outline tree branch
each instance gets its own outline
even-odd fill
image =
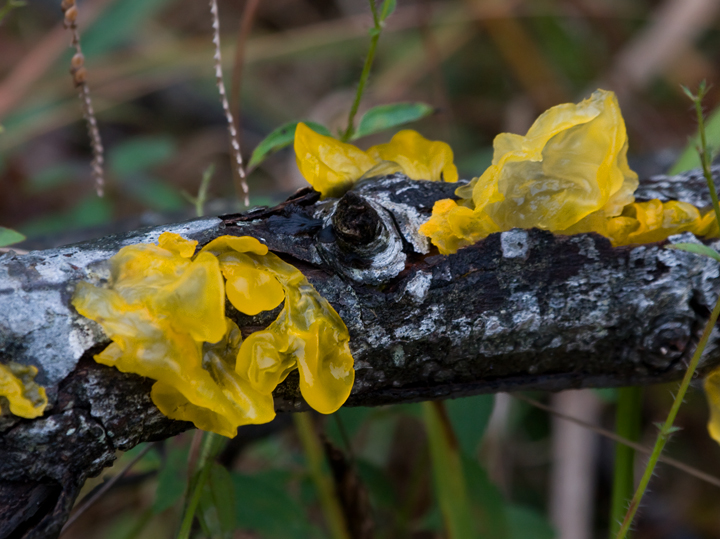
[[[94,363],[92,357],[110,343],[96,324],[79,316],[68,303],[77,283],[84,279],[99,285],[109,278],[107,260],[124,245],[156,241],[161,232],[174,231],[203,244],[223,234],[250,235],[263,240],[271,250],[302,270],[339,313],[349,328],[357,378],[348,405],[370,406],[491,392],[533,389],[553,390],[655,383],[679,378],[720,289],[720,277],[716,261],[653,244],[613,249],[605,238],[592,234],[561,236],[538,230],[517,230],[496,234],[451,256],[440,256],[417,231],[437,199],[451,197],[457,185],[415,181],[395,176],[362,183],[340,200],[319,201],[318,194],[307,188],[276,208],[251,211],[247,214],[200,219],[23,255],[7,254],[0,257],[0,361],[35,365],[41,371],[36,380],[48,389],[49,405],[44,417],[26,421],[6,413],[0,416],[0,537],[56,537],[84,480],[112,462],[116,449],[126,450],[143,441],[164,439],[192,426],[163,417],[149,399],[152,381]],[[705,185],[662,176],[645,182],[637,194],[687,200],[706,205]],[[307,410],[299,394],[297,377],[289,377],[276,391],[277,411]],[[246,335],[271,323],[277,312],[248,317],[229,307],[228,312]],[[702,372],[720,363],[718,336],[711,338]],[[696,241],[693,235],[684,234],[681,241]]]

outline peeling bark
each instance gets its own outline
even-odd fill
[[[349,328],[357,378],[348,405],[370,406],[491,392],[530,389],[554,390],[656,383],[680,378],[720,289],[718,262],[655,244],[616,248],[596,234],[561,236],[538,230],[514,230],[494,235],[451,256],[440,256],[416,230],[429,215],[434,201],[452,196],[457,185],[409,180],[399,175],[363,182],[340,200],[320,201],[316,192],[304,190],[276,208],[256,210],[240,215],[200,219],[18,256],[10,253],[0,258],[0,361],[37,365],[40,372],[36,380],[47,388],[50,403],[44,416],[31,421],[0,414],[0,537],[56,537],[84,480],[112,462],[116,449],[128,450],[139,442],[166,438],[192,426],[162,417],[148,396],[153,381],[96,364],[91,358],[109,343],[98,325],[77,315],[68,302],[80,279],[101,285],[110,277],[106,260],[124,245],[156,241],[161,232],[174,231],[203,244],[223,234],[251,235],[265,242],[272,251],[298,267],[337,310]],[[638,197],[675,198],[706,206],[705,186],[694,175],[687,182],[677,177],[656,177],[642,184]],[[297,377],[290,377],[275,391],[278,412],[307,409],[298,392]],[[271,323],[277,312],[248,317],[228,307],[228,312],[246,335]],[[712,335],[701,371],[720,363],[718,335]],[[671,238],[669,242],[699,241],[686,234]]]

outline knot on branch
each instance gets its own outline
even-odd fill
[[[336,203],[329,216],[329,222],[334,238],[333,242],[320,244],[320,249],[324,257],[331,266],[344,275],[358,282],[369,284],[379,284],[392,278],[404,269],[406,256],[403,250],[403,242],[390,214],[387,210],[378,204],[354,192],[348,192]]]
[[[668,368],[684,355],[692,337],[692,321],[689,317],[671,318],[661,316],[654,320],[651,325],[652,331],[648,332],[643,339],[643,347],[645,351],[643,362],[651,367],[663,369]]]
[[[339,201],[331,220],[333,232],[342,251],[350,253],[369,255],[378,254],[371,251],[382,247],[382,237],[386,236],[383,223],[377,212],[366,199],[352,192],[348,192]]]

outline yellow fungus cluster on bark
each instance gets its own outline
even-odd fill
[[[720,369],[716,369],[705,379],[704,386],[708,401],[710,412],[709,422],[707,427],[710,435],[716,442],[720,443]]]
[[[34,380],[38,372],[36,367],[23,365],[13,362],[6,364],[0,363],[0,413],[3,413],[6,403],[11,413],[17,416],[30,419],[38,417],[42,415],[48,403],[45,388],[35,383]]]
[[[353,145],[317,133],[303,123],[299,123],[296,129],[294,147],[298,167],[303,176],[324,198],[341,196],[363,177],[378,176],[400,171],[412,180],[422,180],[454,182],[458,181],[458,173],[453,161],[453,152],[449,145],[443,142],[427,140],[414,130],[404,130],[399,132],[387,143],[373,146],[365,152]]]
[[[98,322],[113,342],[94,358],[100,363],[157,380],[150,393],[153,401],[167,417],[193,422],[198,428],[233,437],[239,425],[269,422],[275,415],[272,392],[295,367],[300,371],[300,388],[308,404],[323,413],[333,413],[347,399],[354,381],[353,359],[348,348],[349,335],[345,325],[335,311],[298,270],[280,259],[254,238],[226,236],[214,240],[195,255],[197,242],[187,240],[176,234],[163,233],[157,243],[126,246],[110,259],[111,277],[108,289],[82,282],[78,284],[72,302],[79,313]],[[278,319],[265,329],[252,334],[244,342],[237,324],[225,316],[225,295],[236,309],[251,316],[275,308],[286,301]]]
[[[495,137],[493,163],[484,173],[456,191],[459,202],[447,199],[436,202],[431,219],[420,227],[420,231],[431,239],[442,254],[451,254],[493,233],[516,228],[538,228],[562,234],[596,232],[609,238],[615,246],[663,240],[673,234],[688,231],[700,234],[708,231],[697,208],[687,203],[675,201],[663,203],[657,200],[635,204],[634,193],[638,185],[637,175],[629,168],[627,161],[627,136],[623,119],[614,93],[598,89],[592,96],[578,104],[563,104],[550,109],[538,117],[525,136],[503,133]]]

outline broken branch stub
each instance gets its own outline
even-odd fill
[[[97,364],[91,358],[110,343],[97,324],[79,316],[69,304],[76,284],[82,279],[101,286],[109,277],[107,260],[124,245],[156,242],[161,232],[172,231],[204,244],[224,234],[254,236],[302,271],[348,325],[357,378],[348,405],[370,406],[502,391],[604,387],[654,383],[680,378],[720,288],[720,274],[717,261],[654,244],[616,248],[596,234],[561,236],[538,230],[514,230],[494,235],[451,256],[440,256],[417,230],[430,214],[434,201],[452,196],[457,184],[415,181],[396,175],[362,182],[342,198],[320,201],[317,193],[306,189],[277,207],[221,218],[206,218],[18,256],[11,253],[0,257],[0,361],[34,365],[41,371],[36,380],[47,388],[49,404],[43,417],[27,421],[7,414],[0,415],[0,537],[50,537],[57,535],[84,480],[112,462],[116,449],[126,450],[143,441],[166,438],[191,426],[164,418],[148,398],[152,381]],[[644,183],[639,192],[670,198],[705,197],[695,188],[666,177]],[[306,410],[298,390],[298,379],[291,376],[274,392],[277,411]],[[272,312],[250,317],[228,308],[228,313],[246,335],[273,322]],[[706,353],[704,372],[720,362],[717,336],[712,337]],[[669,241],[699,241],[687,233]]]

